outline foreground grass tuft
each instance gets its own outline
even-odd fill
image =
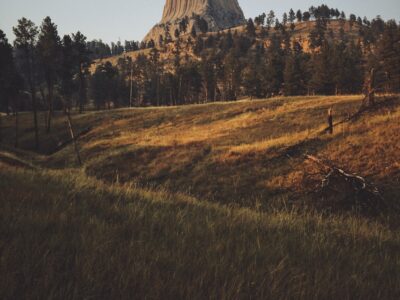
[[[178,194],[105,184],[87,177],[83,172],[72,170],[55,171],[23,170],[4,166],[0,170],[0,279],[0,299],[53,298],[118,299],[124,298],[195,299],[251,299],[400,299],[400,232],[360,217],[323,217],[317,214],[298,214],[287,212],[262,212],[213,204]]]

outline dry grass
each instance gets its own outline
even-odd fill
[[[300,186],[304,169],[304,160],[301,154],[306,152],[323,156],[349,171],[363,175],[384,188],[386,196],[392,201],[398,200],[400,192],[399,187],[398,155],[399,143],[395,138],[400,129],[399,102],[397,98],[374,112],[361,116],[358,120],[338,126],[333,136],[316,134],[325,127],[327,109],[333,106],[336,122],[357,111],[361,100],[361,96],[342,96],[338,97],[303,97],[279,98],[257,101],[241,101],[234,103],[220,103],[180,107],[129,109],[74,115],[74,122],[79,131],[89,126],[93,129],[79,140],[87,174],[112,182],[135,182],[142,186],[163,186],[172,191],[184,192],[207,200],[253,207],[257,204],[266,207],[295,197],[294,186]],[[55,118],[55,128],[50,136],[42,135],[42,153],[52,152],[56,145],[68,137],[64,117]],[[72,146],[69,146],[45,159],[44,165],[48,167],[68,167],[76,164]],[[23,115],[22,147],[32,149],[32,131],[30,127],[30,115]],[[8,118],[6,132],[12,145],[12,118]],[[287,149],[299,144],[294,154],[290,152],[292,159],[287,159]]]
[[[0,299],[92,298],[203,299],[400,299],[400,236],[397,211],[387,212],[374,219],[350,213],[326,215],[310,211],[294,212],[289,204],[292,200],[302,203],[308,190],[303,183],[307,166],[302,155],[307,152],[327,158],[349,171],[361,174],[378,184],[388,202],[399,203],[399,158],[400,102],[397,97],[381,103],[380,107],[338,127],[332,136],[316,134],[324,127],[327,109],[333,105],[336,122],[358,110],[361,99],[358,95],[337,97],[300,97],[164,108],[126,109],[73,115],[77,133],[91,126],[91,131],[79,139],[84,164],[83,168],[77,168],[72,144],[52,154],[59,144],[69,139],[64,116],[55,115],[53,132],[47,136],[41,131],[40,155],[32,153],[33,137],[31,114],[21,114],[21,150],[13,149],[13,117],[5,117],[5,144],[0,152]]]
[[[182,195],[169,193],[162,190],[157,192],[126,186],[105,184],[86,176],[83,172],[74,170],[50,171],[32,171],[9,167],[0,169],[0,254],[0,299],[92,298],[99,299],[124,299],[135,298],[158,299],[351,299],[398,299],[400,295],[400,233],[378,223],[359,217],[324,216],[316,214],[298,214],[284,211],[264,213],[259,211],[212,204]]]

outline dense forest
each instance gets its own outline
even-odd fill
[[[87,107],[104,108],[152,105],[176,105],[214,101],[236,100],[244,97],[263,98],[279,95],[348,94],[363,93],[366,75],[372,68],[376,70],[375,85],[380,92],[391,93],[400,91],[400,25],[394,20],[384,21],[379,16],[372,20],[362,19],[352,14],[347,18],[344,12],[323,5],[304,12],[291,10],[278,19],[273,11],[248,20],[242,31],[230,30],[213,34],[207,34],[207,23],[198,17],[197,25],[188,31],[187,21],[182,20],[180,28],[171,38],[167,27],[165,37],[161,36],[157,43],[119,42],[108,45],[99,40],[90,41],[80,32],[60,37],[56,26],[50,17],[46,17],[39,28],[30,20],[22,17],[13,29],[15,37],[12,45],[0,29],[0,112],[16,114],[20,111],[32,111],[34,115],[34,127],[38,133],[38,111],[47,111],[46,132],[51,131],[51,117],[55,110],[69,111],[73,109],[83,112]],[[305,52],[302,42],[291,37],[299,22],[313,21],[313,28],[308,35],[309,49]],[[120,55],[116,65],[97,60],[94,72],[89,72],[94,60],[143,49],[149,49],[140,52],[133,61],[130,56]],[[343,27],[348,24],[357,31],[358,38],[351,37]],[[341,26],[338,37],[328,25],[335,21]],[[166,53],[170,54],[168,59],[162,58]]]

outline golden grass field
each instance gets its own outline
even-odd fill
[[[319,134],[326,126],[326,111],[333,106],[335,123],[358,111],[362,96],[315,97],[280,98],[176,107],[123,109],[72,115],[76,133],[89,129],[78,141],[84,165],[78,168],[72,145],[57,150],[57,145],[69,139],[65,117],[60,113],[56,114],[51,134],[40,133],[41,145],[39,153],[33,154],[32,114],[20,114],[20,150],[14,149],[14,116],[3,117],[4,143],[0,152],[0,254],[0,278],[0,298],[136,298],[250,299],[398,299],[400,295],[400,237],[398,208],[400,195],[400,100],[398,96],[379,98],[379,107],[337,127],[333,135]],[[303,183],[310,164],[303,159],[305,153],[328,159],[347,171],[361,175],[378,186],[390,209],[372,218],[347,211],[328,214],[310,209],[298,209],[307,199],[311,188]]]

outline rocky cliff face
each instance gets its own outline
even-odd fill
[[[197,15],[206,20],[208,24],[209,31],[216,31],[237,26],[243,24],[245,20],[243,13],[237,1],[238,0],[167,0],[164,9],[163,16],[161,22],[153,27],[144,40],[148,41],[152,39],[157,43],[160,35],[165,35],[165,28],[168,23],[171,36],[174,37],[174,32],[181,20],[187,17],[189,20],[188,33],[194,25],[195,26],[194,16]]]

